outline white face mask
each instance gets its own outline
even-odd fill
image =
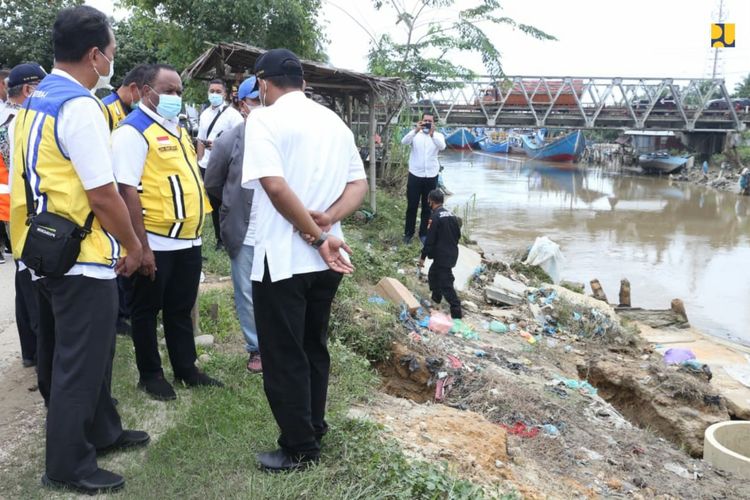
[[[97,74],[99,78],[94,90],[105,88],[109,88],[111,79],[114,73],[114,61],[109,59],[104,53],[100,51],[101,55],[109,62],[109,71],[107,75],[101,75],[94,64],[94,70]]]

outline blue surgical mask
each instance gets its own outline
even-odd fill
[[[165,94],[159,94],[159,103],[156,110],[159,115],[166,119],[173,119],[178,116],[182,108],[182,97],[177,95]]]
[[[208,99],[212,107],[216,107],[221,105],[224,101],[224,97],[222,94],[210,93],[208,95]]]

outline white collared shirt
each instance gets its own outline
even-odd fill
[[[199,120],[198,139],[205,141],[214,141],[219,134],[232,129],[245,121],[241,114],[229,104],[225,103],[215,108],[210,106],[201,113]],[[199,163],[199,167],[203,169],[207,168],[211,150],[206,148],[203,156]],[[219,117],[211,130],[209,135],[208,130],[216,115],[222,111],[224,110]]]
[[[409,172],[417,177],[430,178],[438,176],[440,165],[438,161],[438,153],[446,148],[446,143],[443,134],[437,131],[434,132],[432,137],[428,134],[413,129],[405,135],[401,142],[405,145],[411,145],[411,150],[409,160]]]
[[[103,112],[96,100],[85,97],[76,97],[64,103],[60,109],[56,120],[57,134],[60,148],[65,155],[69,157],[84,189],[91,190],[115,182],[112,165],[109,128]],[[115,279],[116,275],[114,269],[103,266],[81,265],[75,264],[65,276],[81,275],[97,279]],[[51,73],[68,79],[81,85],[74,77],[62,70],[55,68]],[[13,155],[13,145],[11,141],[11,159]]]
[[[282,177],[307,209],[325,211],[342,195],[347,183],[366,178],[364,168],[351,131],[335,113],[309,99],[299,90],[280,96],[272,106],[254,110],[249,116],[246,126],[242,186],[255,191],[253,205],[257,205],[255,248],[252,275],[253,281],[263,281],[266,260],[273,283],[300,274],[325,270],[329,268],[317,251],[302,239],[288,220],[276,210],[262,186],[256,181],[266,177]],[[340,223],[335,223],[328,233],[343,239]]]
[[[141,133],[131,126],[120,126],[112,133],[112,146],[114,162],[114,172],[118,183],[138,188],[141,181],[148,151],[148,143]],[[181,250],[201,245],[203,240],[199,237],[191,240],[175,239],[153,234],[147,233],[148,243],[152,251],[172,251]],[[177,120],[169,120],[157,114],[141,103],[138,108],[145,113],[173,135],[180,137],[181,131]]]

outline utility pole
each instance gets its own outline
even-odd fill
[[[709,55],[707,63],[707,73],[709,73],[712,79],[723,76],[723,61],[721,49],[717,47],[711,47],[709,50]],[[726,19],[728,15],[728,9],[725,8],[725,0],[717,0],[717,6],[712,13],[712,23],[723,23]]]

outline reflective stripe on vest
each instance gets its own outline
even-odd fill
[[[211,211],[200,174],[196,155],[189,134],[182,128],[179,138],[168,131],[140,109],[134,109],[119,126],[133,126],[147,141],[148,149],[140,184],[137,189],[139,194],[143,210],[144,225],[147,232],[174,239],[194,239],[200,237],[206,214]]]
[[[61,108],[68,100],[83,97],[95,99],[105,114],[104,105],[82,86],[62,76],[51,74],[45,77],[27,103],[19,112],[14,121],[13,165],[18,167],[12,171],[10,219],[11,238],[14,257],[19,259],[28,230],[26,223],[27,211],[23,175],[24,167],[30,182],[37,212],[49,211],[66,218],[82,226],[91,210],[86,193],[70,159],[61,151],[56,131],[56,122]],[[121,254],[120,244],[100,226],[99,220],[95,219],[90,234],[82,241],[78,264],[114,267]]]

